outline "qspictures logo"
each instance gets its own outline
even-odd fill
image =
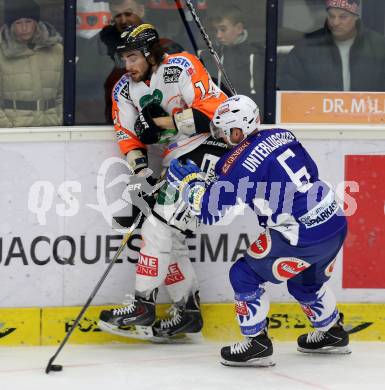
[[[134,174],[125,160],[117,157],[112,157],[103,161],[99,168],[96,178],[96,203],[86,203],[82,205],[80,195],[83,190],[81,182],[73,180],[64,181],[56,188],[49,180],[40,180],[33,183],[28,194],[28,210],[34,214],[39,225],[44,226],[49,225],[49,218],[54,211],[58,217],[70,218],[79,214],[84,206],[101,214],[108,225],[119,233],[127,233],[129,229],[119,225],[115,220],[115,216],[125,215],[132,216],[133,206],[137,207],[147,217],[151,211],[145,196],[153,194],[164,184],[164,180],[152,185],[147,180],[153,173],[150,169],[146,169],[140,174]],[[271,183],[255,182],[249,176],[241,178],[236,184],[230,181],[217,181],[211,184],[209,190],[209,211],[212,215],[216,215],[220,209],[219,197],[223,190],[228,193],[234,193],[241,202],[245,202],[247,194],[251,191],[255,192],[255,199],[263,199],[267,197],[268,209],[270,215],[276,212],[279,205],[283,201],[278,197],[284,196],[285,213],[290,213],[295,191],[289,189],[296,185],[290,181],[286,183],[276,182]],[[319,206],[313,214],[314,203],[312,196],[314,191],[309,190],[307,196],[309,205],[308,209],[313,213],[310,220],[305,214],[301,217],[309,228],[325,221],[337,212],[337,204],[342,205],[344,202],[344,211],[347,216],[353,215],[358,207],[354,197],[349,194],[360,191],[357,182],[340,182],[335,187],[336,202],[325,208],[324,217],[318,216]],[[228,158],[227,163],[231,166],[237,158],[239,149]],[[309,225],[316,217],[320,220]],[[325,187],[328,192],[330,187],[325,182]],[[318,190],[318,182],[312,186]],[[275,190],[267,193],[268,187]],[[185,203],[184,207],[188,209],[189,205]]]
[[[113,218],[121,213],[127,214],[127,210],[132,210],[133,205],[143,212],[146,217],[150,213],[150,209],[143,195],[154,193],[160,183],[154,186],[149,184],[147,179],[153,172],[149,169],[144,169],[141,175],[133,175],[130,168],[125,160],[117,157],[112,157],[103,161],[99,168],[96,179],[96,203],[88,203],[83,205],[101,214],[108,225],[120,233],[126,234],[129,229],[118,225],[118,223]],[[82,185],[79,181],[69,180],[61,183],[57,189],[50,181],[39,180],[33,183],[29,190],[28,199],[28,210],[35,215],[39,226],[46,226],[48,223],[47,217],[49,212],[55,211],[57,216],[69,218],[78,215],[82,206],[76,194],[82,193]],[[116,177],[109,181],[108,179],[113,169],[119,169],[119,165],[123,167],[120,169],[127,173],[118,174]],[[115,200],[109,201],[107,192],[114,192]],[[124,189],[120,194],[118,190],[113,191],[114,187]],[[57,197],[63,201],[55,204],[54,200]]]

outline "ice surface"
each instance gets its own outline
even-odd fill
[[[307,355],[297,352],[295,343],[275,343],[274,359],[277,366],[268,368],[241,368],[225,367],[219,364],[219,344],[197,344],[189,345],[117,344],[90,346],[65,346],[54,364],[63,364],[64,368],[62,372],[52,372],[47,376],[44,371],[49,358],[56,352],[56,347],[0,347],[0,390],[62,390],[75,389],[109,390],[113,389],[140,390],[152,389],[157,390],[188,390],[193,389],[206,390],[241,390],[252,389],[256,390],[275,389],[385,389],[385,343],[352,343],[353,354],[349,355]]]

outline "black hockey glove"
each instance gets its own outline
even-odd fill
[[[168,115],[161,106],[155,103],[149,103],[143,108],[138,117],[135,123],[134,129],[136,134],[142,143],[147,144],[154,144],[159,142],[161,137],[161,133],[163,129],[157,126],[152,118],[163,117]]]

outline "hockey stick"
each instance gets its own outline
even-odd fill
[[[175,0],[176,6],[178,10],[180,16],[188,35],[191,43],[194,49],[196,55],[198,56],[198,46],[193,33],[189,24],[186,18],[186,16],[184,12],[183,7],[181,3],[181,0]]]
[[[46,375],[51,371],[62,371],[63,368],[62,365],[52,364],[61,351],[69,338],[75,329],[82,318],[84,314],[90,305],[93,299],[98,291],[117,260],[122,252],[128,241],[133,232],[138,225],[142,217],[143,213],[141,211],[135,219],[134,222],[124,237],[122,243],[111,262],[106,269],[104,273],[97,284],[80,312],[74,322],[72,326],[68,331],[66,335],[59,346],[56,352],[50,359],[45,370]]]
[[[237,93],[230,80],[226,73],[224,68],[216,51],[215,50],[209,37],[196,12],[194,7],[190,0],[184,0],[191,13],[193,18],[196,23],[205,42],[209,50],[215,61],[217,67],[220,72],[223,76],[225,82],[230,92],[234,95],[238,94]],[[178,0],[175,1],[178,7]]]

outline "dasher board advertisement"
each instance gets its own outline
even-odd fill
[[[122,195],[127,184],[123,181],[112,185],[113,181],[126,173],[114,141],[88,141],[48,142],[0,142],[0,266],[1,278],[0,307],[82,306],[119,247],[124,233],[111,224],[111,215],[116,212],[122,214],[131,211]],[[383,302],[385,285],[381,275],[385,275],[384,194],[385,179],[383,153],[385,149],[385,140],[360,140],[315,140],[302,141],[319,168],[320,177],[336,189],[342,204],[352,198],[358,209],[347,216],[350,230],[344,250],[338,256],[330,282],[339,302]],[[197,273],[203,302],[233,302],[233,293],[228,276],[231,265],[244,254],[248,246],[257,238],[260,230],[252,210],[239,208],[217,226],[202,226],[189,241],[190,256]],[[95,305],[120,304],[127,292],[134,292],[135,262],[140,248],[140,231],[135,231],[127,246],[94,300]],[[272,301],[285,302],[292,301],[284,283],[267,289]],[[170,301],[163,290],[159,302]]]
[[[377,92],[315,92],[293,91],[277,91],[277,106],[276,123],[280,124],[287,123],[312,123],[316,124],[320,123],[329,124],[385,124],[385,93]]]

